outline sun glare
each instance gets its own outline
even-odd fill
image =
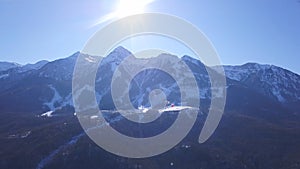
[[[116,17],[119,18],[125,17],[131,15],[143,13],[145,12],[145,8],[148,4],[152,2],[152,0],[120,0],[117,6],[116,13]]]
[[[148,5],[156,0],[119,0],[117,3],[114,11],[102,17],[94,26],[113,19],[117,19],[131,15],[144,13],[147,6]]]
[[[117,6],[116,13],[116,17],[120,18],[125,17],[130,15],[139,14],[145,12],[145,10],[146,6],[152,2],[154,0],[120,0]]]

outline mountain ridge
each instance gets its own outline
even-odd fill
[[[185,82],[185,73],[182,69],[182,63],[186,64],[193,74],[199,87],[200,107],[195,124],[192,129],[182,141],[168,152],[148,159],[132,159],[120,157],[110,154],[92,141],[85,133],[76,116],[72,100],[72,79],[73,71],[77,57],[83,57],[90,64],[94,66],[95,58],[78,52],[66,58],[47,63],[42,68],[21,72],[17,68],[0,72],[9,75],[4,78],[0,78],[0,168],[64,168],[68,169],[95,168],[118,168],[122,169],[153,168],[209,168],[213,169],[226,168],[250,168],[263,169],[267,168],[282,169],[298,169],[300,165],[299,157],[300,147],[300,117],[299,98],[292,94],[290,98],[285,95],[287,102],[282,102],[269,93],[273,87],[279,84],[283,84],[280,88],[292,93],[300,92],[296,85],[300,76],[276,67],[270,68],[262,68],[257,65],[251,71],[244,67],[225,68],[227,87],[226,103],[225,109],[217,129],[207,142],[199,144],[198,140],[199,134],[208,114],[211,99],[219,96],[212,96],[207,68],[213,74],[217,73],[214,68],[207,67],[200,61],[188,56],[180,58],[164,54],[159,57],[144,59],[134,58],[128,73],[124,72],[125,77],[130,75],[130,70],[138,69],[140,64],[148,64],[166,68],[179,76],[179,81]],[[119,47],[119,51],[110,54],[125,54],[121,56],[105,56],[99,66],[95,82],[95,92],[99,107],[107,110],[103,114],[111,127],[124,134],[130,136],[146,137],[150,134],[164,132],[177,117],[176,113],[163,113],[156,122],[136,125],[113,111],[114,107],[111,91],[111,83],[113,74],[128,53]],[[157,69],[148,69],[139,72],[133,79],[129,92],[131,103],[136,107],[142,105],[149,106],[149,92],[154,89],[161,89],[171,103],[180,104],[180,93],[176,81],[167,74]],[[85,70],[82,75],[89,75],[89,70]],[[118,96],[120,98],[125,96],[121,91]],[[242,78],[234,80],[237,75]],[[279,83],[268,83],[275,81]]]
[[[0,84],[3,88],[0,92],[0,99],[5,101],[1,104],[2,108],[6,108],[7,99],[12,98],[11,102],[19,100],[13,96],[11,91],[22,91],[25,87],[33,90],[32,93],[37,93],[36,97],[39,101],[33,103],[41,105],[37,108],[41,111],[46,111],[56,106],[61,107],[62,105],[66,106],[67,103],[72,106],[71,86],[73,71],[77,57],[80,55],[90,59],[88,55],[84,55],[78,51],[70,56],[50,62],[46,62],[37,69],[31,69],[25,72],[19,71],[15,68],[0,72]],[[263,65],[256,63],[249,63],[238,66],[224,66],[224,70],[227,78],[227,86],[238,85],[243,86],[270,98],[285,106],[290,107],[295,111],[299,110],[300,96],[299,82],[300,76],[297,74],[279,67],[270,65]],[[123,59],[132,54],[132,53],[123,47],[119,47],[109,53],[109,55],[103,58],[101,67],[98,71],[96,82],[96,86],[105,86],[102,91],[98,89],[97,98],[101,106],[101,99],[110,98],[109,88],[109,84],[111,76]],[[209,76],[206,70],[214,67],[207,67],[200,61],[192,57],[186,55],[181,58],[174,56],[187,64],[192,71],[198,83],[198,86],[202,86],[199,96],[203,99],[211,99],[210,92]],[[156,62],[162,66],[175,66],[173,65],[168,65],[172,62],[164,61],[159,61],[170,54],[162,54],[160,56],[148,59],[149,63],[156,64]],[[162,80],[164,76],[160,72],[158,76],[153,72],[148,71],[147,79],[158,77]],[[134,92],[140,96],[140,97],[146,99],[147,91],[141,91],[141,93]],[[159,85],[161,88],[165,84],[166,89],[172,85],[170,81]],[[138,99],[132,102],[136,104],[142,104]],[[158,87],[156,84],[149,84],[151,88]],[[102,105],[106,105],[113,104],[104,102]],[[275,78],[278,82],[277,84],[273,83]],[[52,100],[52,105],[47,104]],[[98,72],[106,72],[102,75]],[[174,92],[169,95],[177,95]],[[26,94],[24,99],[28,100]],[[157,61],[152,63],[155,59]]]

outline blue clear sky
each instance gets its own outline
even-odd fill
[[[293,71],[300,74],[300,4],[298,0],[220,0],[191,0],[187,1],[177,0],[156,0],[147,6],[147,12],[160,12],[175,15],[185,19],[195,25],[207,35],[214,45],[218,52],[221,60],[223,64],[242,64],[248,62],[254,62],[277,65]],[[66,57],[77,51],[81,50],[90,36],[100,28],[92,26],[95,22],[108,13],[112,12],[116,4],[117,0],[26,0],[0,0],[0,60],[17,62],[22,64],[35,62],[39,60],[53,60],[59,58]],[[178,55],[185,54],[179,52]]]

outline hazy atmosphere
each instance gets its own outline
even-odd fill
[[[262,0],[240,1],[236,0],[224,1],[218,1],[214,0],[210,1],[196,0],[191,1],[169,0],[151,0],[144,3],[143,12],[156,12],[170,14],[180,17],[197,26],[212,42],[219,54],[222,64],[231,65],[243,64],[247,62],[256,62],[264,64],[274,64],[298,73],[299,75],[300,70],[298,60],[300,56],[300,3],[296,0]],[[0,0],[0,18],[1,22],[0,37],[0,50],[0,61],[7,61],[16,62],[21,64],[32,63],[42,60],[54,60],[58,58],[66,57],[82,49],[89,37],[104,25],[121,16],[106,17],[119,10],[116,1],[97,0],[81,1],[60,0],[44,1],[30,0],[26,1],[18,0]],[[180,56],[187,54],[192,55],[186,50],[180,47],[180,45],[155,38],[148,38],[147,44],[139,43],[139,41],[124,46],[129,50],[134,52],[150,46],[153,47],[158,47]],[[141,11],[133,11],[134,5],[130,5],[131,1],[124,2],[129,11],[124,12],[130,14]]]
[[[300,169],[300,69],[299,65],[300,51],[300,0],[190,0],[186,1],[178,0],[0,0],[0,169]]]

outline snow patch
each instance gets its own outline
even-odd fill
[[[168,112],[179,111],[191,108],[192,107],[186,106],[172,106],[174,107],[169,107],[162,109],[159,110],[160,113],[164,112]]]
[[[42,117],[52,117],[53,115],[52,116],[53,111],[50,111],[46,112],[40,115]]]
[[[12,134],[11,134],[6,138],[9,139],[23,139],[28,137],[31,133],[30,129],[29,131],[26,131],[22,133]]]
[[[91,63],[95,63],[96,61],[96,59],[95,58],[91,56],[87,56],[86,58],[85,56],[85,60]]]
[[[4,75],[0,75],[0,79],[4,79],[8,77],[10,75],[8,74],[2,74]]]
[[[49,106],[47,107],[51,110],[55,110],[55,103],[58,102],[62,101],[62,98],[59,93],[53,85],[49,85],[49,87],[54,93],[52,98],[51,101],[44,103],[44,105]]]

